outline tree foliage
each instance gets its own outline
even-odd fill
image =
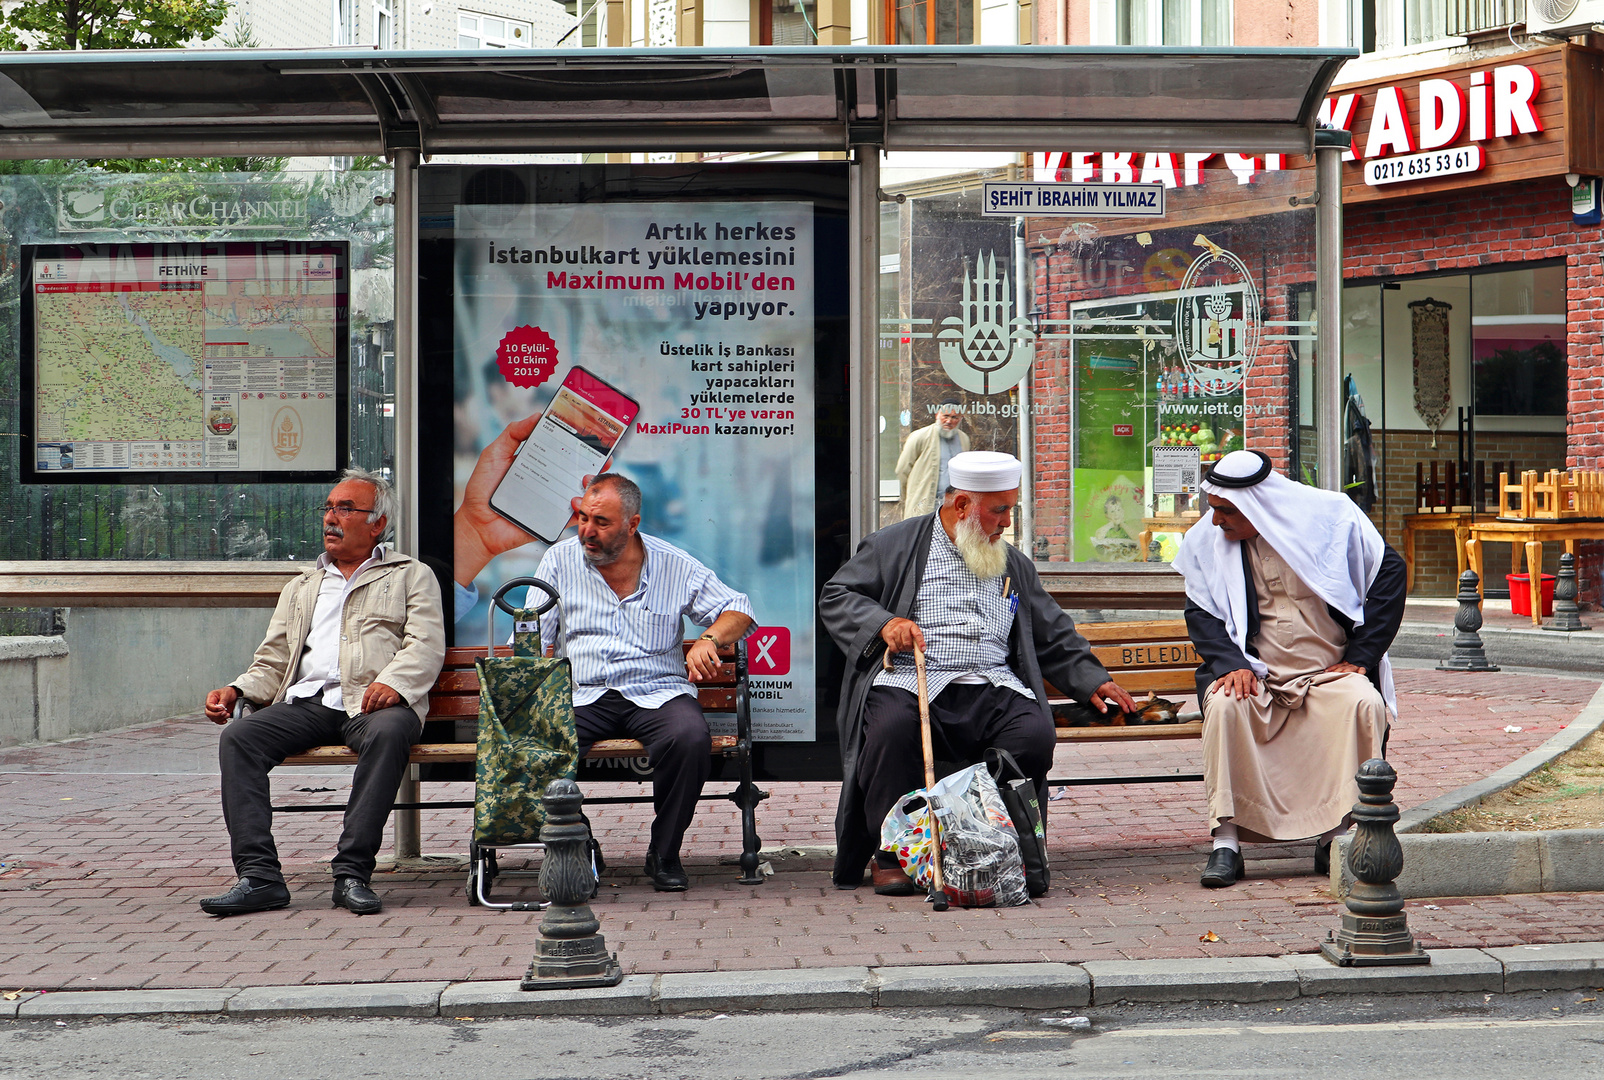
[[[0,48],[11,50],[42,49],[56,50],[182,47],[193,40],[212,37],[228,15],[228,0],[19,0],[0,21]]]

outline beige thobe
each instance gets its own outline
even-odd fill
[[[1234,820],[1242,840],[1292,840],[1315,836],[1337,826],[1359,798],[1355,775],[1361,762],[1380,755],[1389,715],[1382,697],[1367,677],[1352,673],[1329,673],[1325,668],[1343,661],[1346,636],[1323,602],[1282,560],[1263,537],[1248,541],[1248,560],[1258,601],[1259,634],[1249,641],[1270,672],[1253,698],[1231,698],[1211,687],[1204,700],[1204,762],[1211,831],[1223,820]]]

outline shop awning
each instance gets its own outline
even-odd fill
[[[431,154],[603,151],[828,151],[875,144],[891,150],[1195,150],[1308,153],[1318,105],[1351,49],[1096,49],[1027,46],[1009,48],[711,49],[395,52],[367,50],[172,50],[0,54],[0,158],[383,154],[408,148]]]

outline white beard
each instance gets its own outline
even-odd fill
[[[980,527],[977,518],[971,516],[959,520],[954,530],[954,542],[965,564],[975,576],[983,580],[1001,576],[1006,568],[1007,543],[1000,538],[994,543]]]
[[[949,441],[956,437],[958,429],[954,428],[949,429],[938,424],[938,433],[941,439]]]

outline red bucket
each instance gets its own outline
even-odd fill
[[[1512,614],[1531,617],[1530,592],[1530,579],[1528,574],[1506,574],[1509,589]],[[1541,580],[1541,595],[1542,617],[1547,618],[1552,616],[1555,585],[1555,575],[1544,573]]]

